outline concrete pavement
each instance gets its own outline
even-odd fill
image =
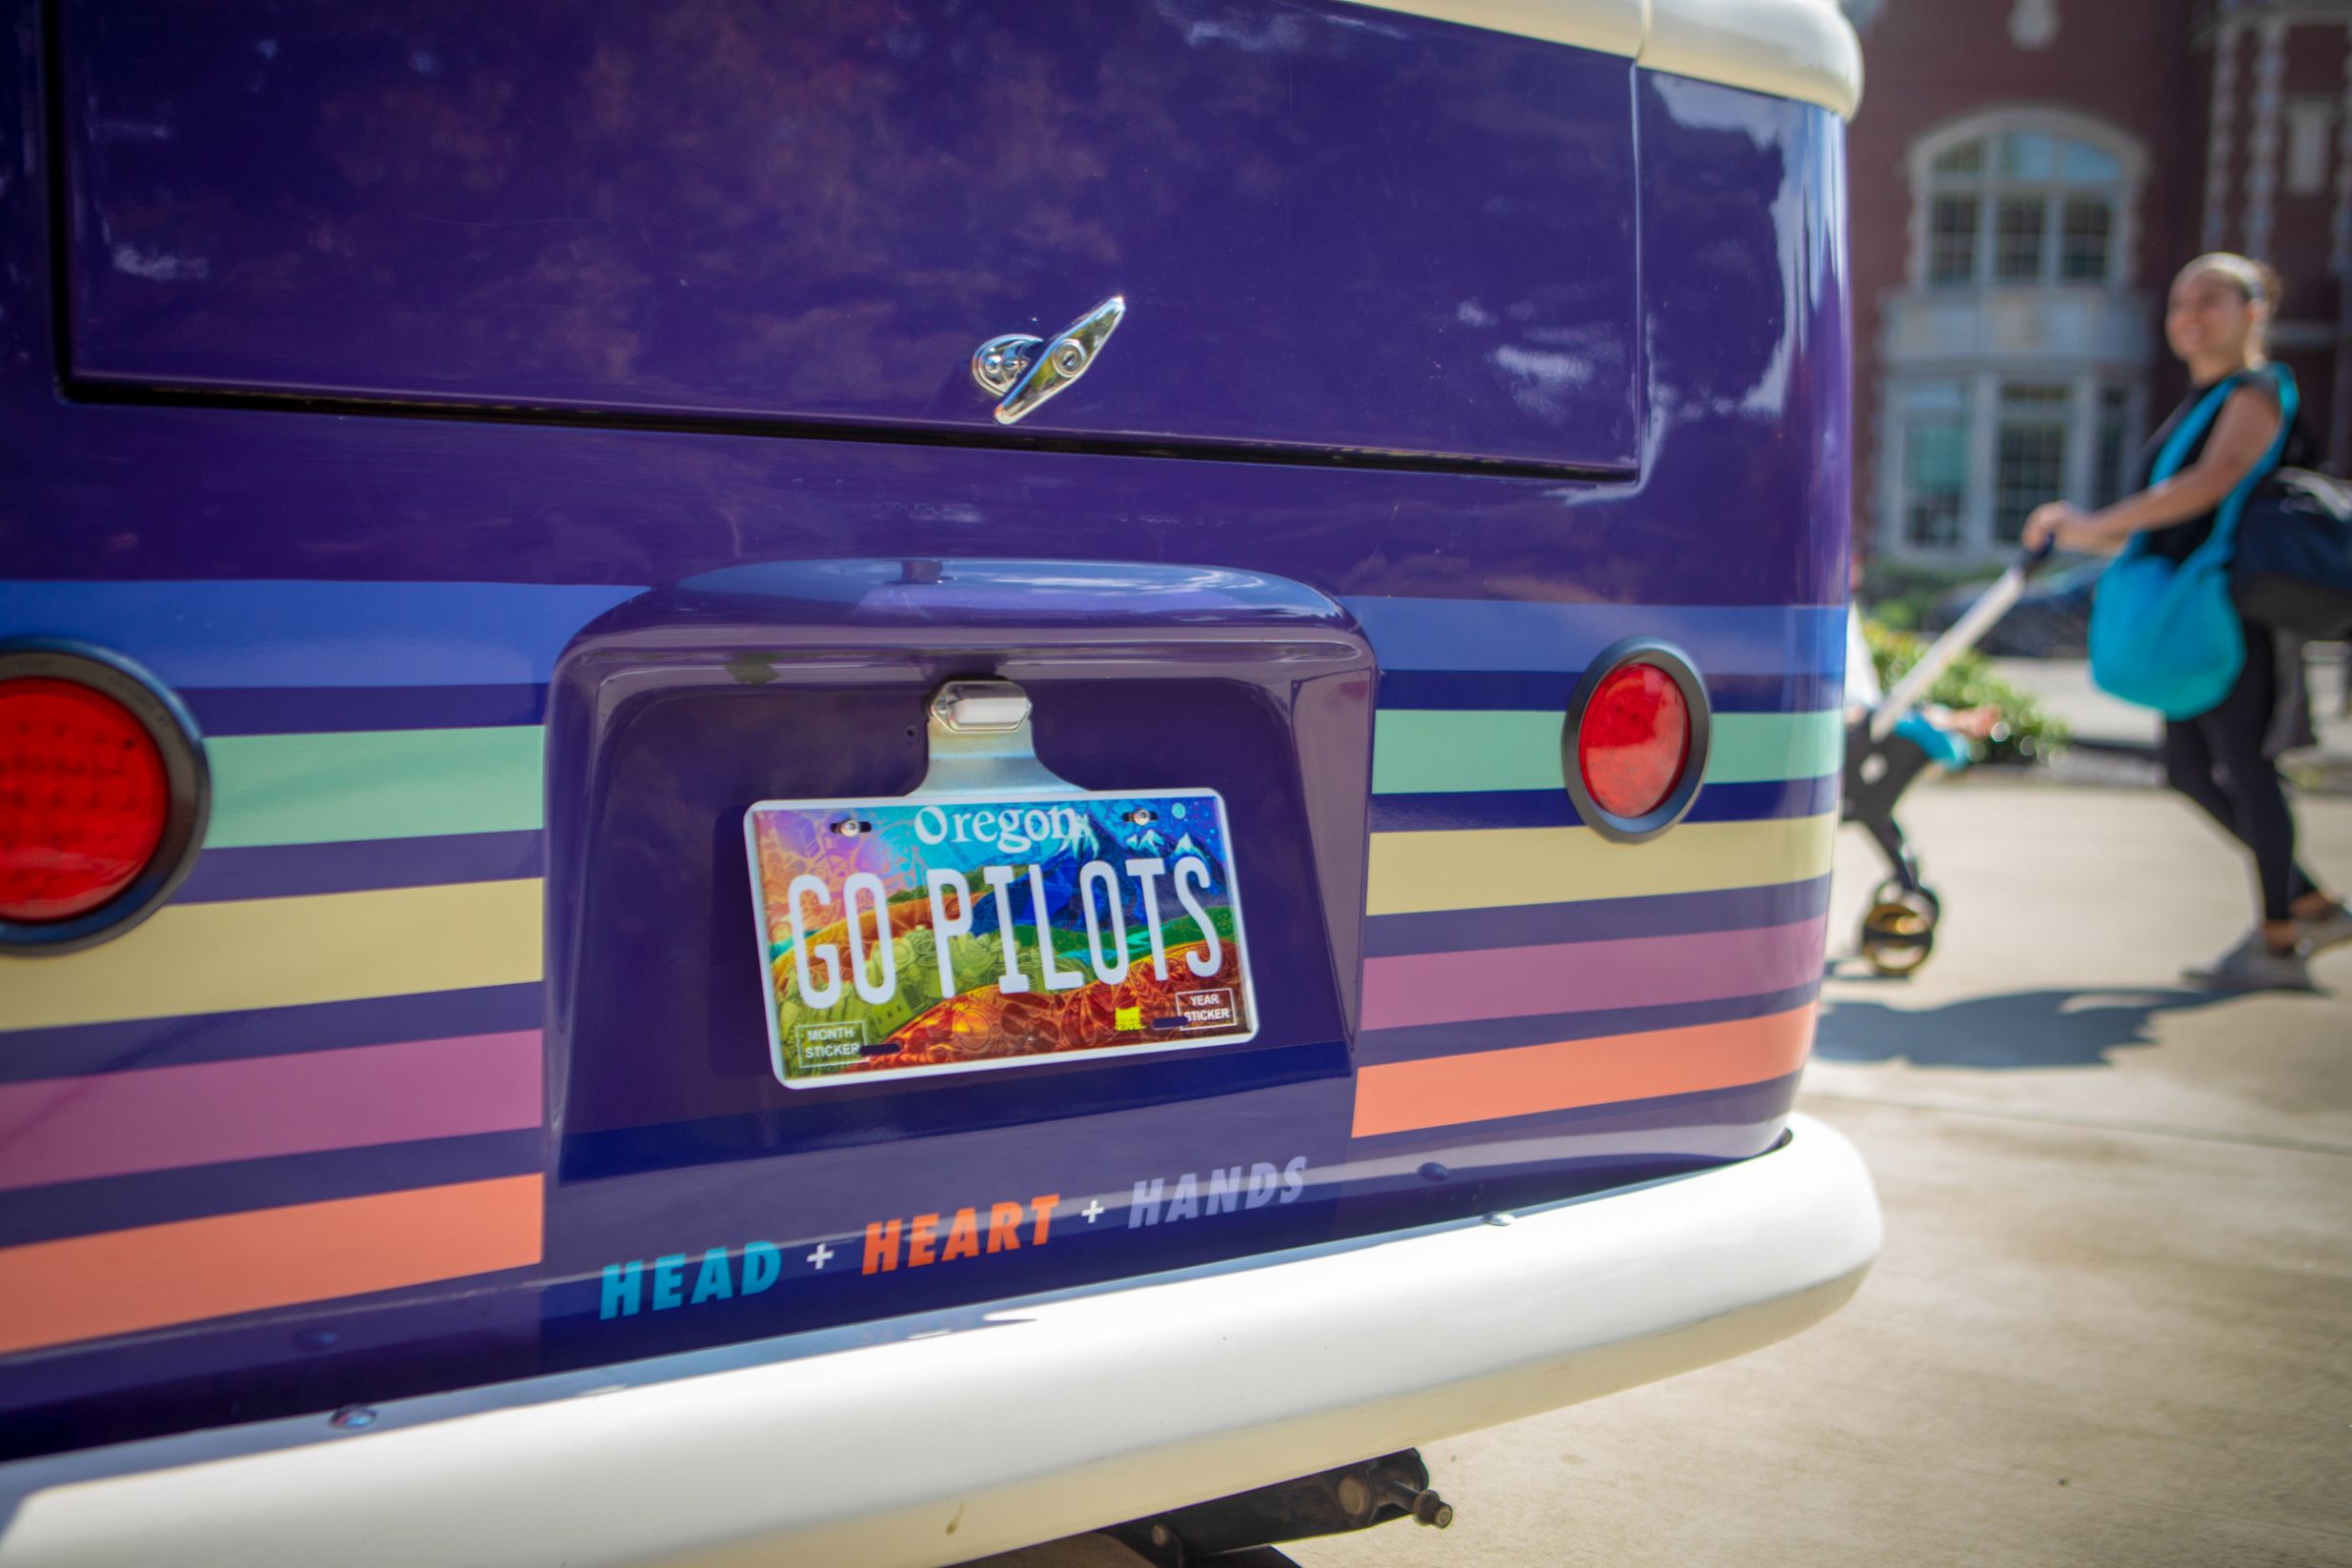
[[[2078,744],[2072,752],[2061,754],[2048,777],[2068,782],[2101,781],[2161,784],[2155,761],[2161,721],[2154,712],[2107,695],[2092,684],[2085,659],[2007,659],[1992,660],[1996,673],[2038,696],[2047,710],[2065,722]],[[2306,789],[2352,794],[2352,703],[2346,703],[2346,682],[2352,680],[2352,659],[2342,645],[2321,645],[2307,652],[2306,666],[2311,690],[2314,746],[2288,754],[2282,763],[2287,773]]]
[[[1305,1565],[1735,1565],[2037,1564],[2352,1564],[2352,948],[2316,966],[2334,995],[2219,998],[2181,985],[2178,966],[2219,951],[2247,924],[2250,895],[2241,865],[2182,805],[2157,791],[2038,789],[1980,776],[1916,792],[1905,816],[1947,911],[1937,955],[1914,981],[1833,978],[1802,1104],[1853,1137],[1872,1163],[1888,1218],[1885,1254],[1856,1301],[1820,1328],[1740,1361],[1424,1450],[1458,1521],[1444,1534],[1402,1525],[1286,1549]],[[2352,800],[2303,803],[2308,856],[2323,875],[2352,882]],[[1834,941],[1842,942],[1878,869],[1858,834],[1840,845]]]

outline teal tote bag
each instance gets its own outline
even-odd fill
[[[2298,392],[2292,374],[2281,366],[2227,377],[2206,393],[2166,441],[2152,469],[2150,484],[2161,483],[2179,471],[2189,447],[2211,425],[2229,394],[2252,375],[2269,375],[2277,387],[2282,415],[2279,431],[2265,454],[2219,505],[2211,536],[2186,559],[2178,563],[2149,551],[2146,533],[2136,534],[2101,578],[2093,605],[2088,637],[2093,684],[2120,699],[2157,710],[2169,719],[2184,719],[2208,712],[2225,696],[2244,666],[2243,626],[2231,593],[2231,565],[2236,529],[2248,497],[2276,466],[2298,412]]]

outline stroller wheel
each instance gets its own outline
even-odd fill
[[[1933,924],[1940,915],[1940,898],[1934,889],[1923,884],[1908,890],[1900,880],[1889,878],[1879,885],[1872,895],[1873,905],[1902,904],[1914,899],[1923,901],[1929,922]]]
[[[1940,905],[1925,889],[1915,892],[1883,889],[1861,921],[1859,946],[1862,958],[1878,973],[1893,976],[1906,976],[1920,969],[1931,955]]]

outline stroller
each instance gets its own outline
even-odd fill
[[[1918,971],[1931,955],[1941,907],[1894,813],[1909,786],[1931,768],[1955,771],[1968,764],[1966,742],[1918,712],[1919,703],[1952,661],[1971,649],[2012,606],[2050,552],[2046,547],[2021,553],[1958,621],[1924,652],[1915,665],[1847,733],[1843,771],[1842,821],[1859,824],[1871,836],[1887,863],[1889,874],[1877,888],[1860,923],[1859,948],[1863,960],[1880,975],[1905,977]],[[1848,657],[1868,655],[1858,648]]]

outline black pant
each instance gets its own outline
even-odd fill
[[[2199,806],[2253,854],[2264,920],[2288,920],[2293,900],[2312,892],[2316,884],[2294,859],[2296,825],[2273,761],[2262,751],[2278,697],[2276,640],[2267,628],[2246,627],[2246,665],[2230,692],[2214,709],[2189,719],[2167,721],[2162,751],[2169,784]]]

